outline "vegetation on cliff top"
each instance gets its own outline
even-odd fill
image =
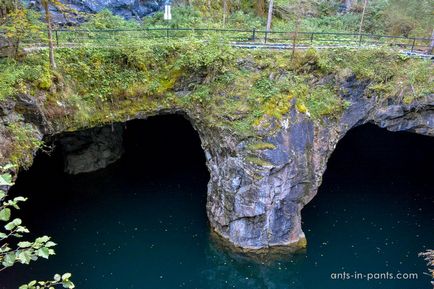
[[[353,51],[344,49],[321,51],[311,49],[304,52],[298,52],[292,61],[290,52],[260,51],[250,51],[235,49],[212,39],[207,43],[193,39],[183,41],[145,42],[140,47],[123,45],[116,48],[99,49],[93,48],[57,49],[58,67],[56,71],[50,70],[47,60],[47,51],[35,52],[20,60],[4,59],[0,61],[0,95],[3,102],[18,95],[26,95],[34,98],[49,121],[56,127],[71,130],[129,119],[140,113],[150,113],[166,109],[179,109],[187,111],[193,116],[198,116],[210,125],[229,129],[241,137],[247,137],[276,126],[294,103],[297,110],[318,121],[325,117],[337,117],[351,103],[343,97],[347,93],[341,89],[342,82],[354,75],[356,80],[366,81],[371,96],[380,100],[389,98],[396,102],[410,103],[414,100],[426,97],[433,91],[430,62],[414,59],[407,59],[392,52],[375,49]],[[29,150],[29,146],[39,146],[40,142],[23,125],[21,119],[8,125],[14,144],[7,158],[23,165],[26,158],[23,152]]]
[[[297,17],[301,16],[300,31],[345,32],[358,32],[364,1],[360,0],[345,1],[339,0],[316,0],[312,1],[296,0],[274,0],[272,30],[294,31],[296,25]],[[432,3],[428,0],[370,0],[365,13],[363,32],[368,33],[407,36],[430,37],[432,30]],[[183,1],[174,1],[180,4],[173,9],[173,20],[169,23],[173,27],[221,27],[223,23],[223,1],[194,0],[189,5]],[[227,9],[224,27],[248,29],[255,28],[265,30],[268,5],[268,1],[260,0],[252,1],[243,0],[239,1],[227,1]],[[144,26],[158,26],[167,27],[167,23],[163,19],[163,13],[159,12],[152,16],[144,19]],[[350,3],[350,7],[345,7],[345,2]]]

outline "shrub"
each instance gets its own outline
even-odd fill
[[[20,196],[12,198],[8,198],[8,191],[10,187],[14,185],[10,171],[15,166],[9,165],[0,168],[0,185],[3,189],[0,189],[0,222],[5,223],[0,234],[0,272],[18,263],[27,264],[40,258],[46,259],[55,254],[54,248],[57,244],[52,241],[50,237],[46,236],[39,237],[32,241],[24,241],[14,242],[16,249],[10,244],[12,238],[20,239],[26,234],[31,232],[22,224],[22,220],[18,218],[12,218],[12,213],[14,209],[19,211],[21,203],[27,201],[27,198]],[[66,273],[62,275],[56,274],[53,281],[32,281],[27,284],[20,286],[19,289],[36,289],[53,288],[58,285],[64,288],[73,288],[76,286],[70,281],[71,273]]]

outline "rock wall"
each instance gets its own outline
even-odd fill
[[[339,119],[333,118],[313,119],[305,112],[298,111],[296,104],[292,103],[290,111],[270,127],[268,131],[260,132],[253,139],[258,140],[269,145],[253,150],[251,146],[252,138],[236,135],[230,128],[214,125],[206,120],[200,110],[190,110],[177,108],[161,110],[157,109],[151,113],[139,112],[135,115],[126,115],[120,122],[132,119],[144,119],[151,116],[166,113],[182,113],[192,124],[199,134],[210,174],[208,189],[207,212],[212,229],[235,246],[248,250],[255,250],[273,247],[287,246],[297,248],[304,247],[306,242],[301,225],[301,210],[316,194],[326,167],[328,159],[339,141],[351,128],[369,122],[393,131],[405,131],[434,136],[434,96],[432,95],[408,105],[387,101],[366,92],[367,83],[348,76],[340,85],[342,89],[341,97],[350,103]],[[65,154],[65,170],[73,174],[91,171],[103,168],[120,158],[122,154],[122,124],[79,131],[64,134],[61,141]],[[28,97],[19,96],[12,102],[3,103],[0,107],[1,120],[0,125],[1,141],[12,143],[6,132],[9,125],[22,117],[24,122],[32,126],[35,133],[38,137],[54,135],[67,131],[69,127],[52,124],[46,116],[42,105]],[[5,147],[1,142],[0,147]]]
[[[94,0],[90,1],[76,0],[61,0],[61,2],[74,11],[78,12],[75,16],[71,15],[66,16],[55,8],[51,8],[54,23],[62,25],[68,25],[85,21],[82,15],[79,14],[87,13],[94,14],[106,9],[110,10],[115,15],[121,16],[126,19],[135,19],[139,20],[144,17],[152,14],[160,10],[164,7],[165,0]],[[39,10],[43,10],[39,0],[24,0],[26,6]]]
[[[320,124],[314,123],[309,117],[293,108],[287,118],[282,120],[282,128],[272,136],[265,139],[268,143],[273,144],[275,148],[261,150],[256,153],[258,158],[265,160],[269,165],[252,164],[246,156],[249,152],[243,142],[231,144],[228,150],[217,150],[221,144],[232,143],[226,138],[222,138],[215,142],[215,147],[208,159],[208,164],[211,174],[211,178],[208,188],[208,202],[207,207],[209,219],[214,230],[237,246],[246,249],[260,249],[283,246],[289,246],[295,249],[307,245],[301,226],[301,210],[316,194],[322,180],[322,176],[326,168],[328,159],[339,141],[351,128],[369,122],[392,131],[405,131],[434,136],[434,98],[432,94],[424,103],[380,105],[375,98],[364,98],[363,83],[352,83],[362,89],[358,92],[345,96],[352,104],[338,120],[325,120]]]
[[[60,145],[64,158],[64,171],[70,174],[76,174],[90,172],[104,168],[118,160],[122,156],[123,152],[122,140],[123,128],[120,124],[116,124],[109,126],[99,127],[62,135],[59,140]]]

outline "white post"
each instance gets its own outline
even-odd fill
[[[171,5],[165,5],[164,20],[170,20],[172,19],[171,10]]]

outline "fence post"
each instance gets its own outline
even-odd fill
[[[256,40],[256,28],[253,28],[252,33],[252,41],[255,42]]]
[[[55,30],[56,45],[58,48],[59,44],[58,31],[58,30]]]
[[[266,44],[267,43],[268,35],[268,30],[265,31],[264,43]]]
[[[359,46],[361,46],[363,34],[360,34],[359,37]]]
[[[169,28],[167,28],[166,31],[166,37],[169,38]]]
[[[411,48],[411,52],[413,52],[415,47],[416,38],[413,38],[412,47]]]
[[[311,46],[313,44],[314,34],[315,33],[312,33],[310,38]]]

